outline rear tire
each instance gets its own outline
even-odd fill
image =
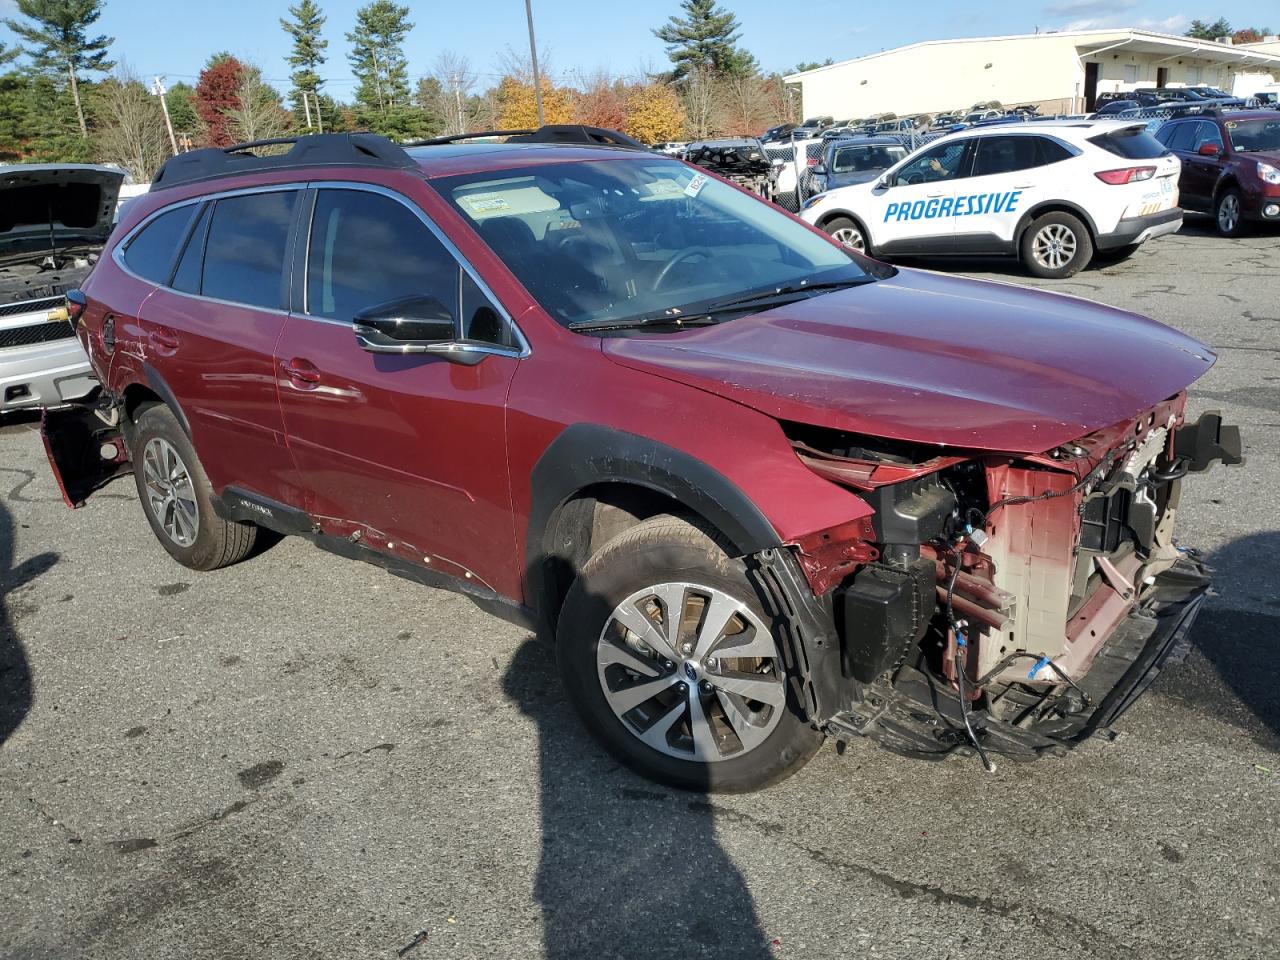
[[[743,560],[731,557],[713,537],[682,519],[660,515],[621,532],[590,558],[570,590],[559,617],[557,652],[565,689],[592,735],[620,761],[644,776],[681,789],[724,792],[752,791],[776,783],[798,771],[820,747],[825,736],[806,721],[796,704],[777,643]]]
[[[1049,279],[1064,279],[1076,275],[1092,260],[1094,249],[1089,232],[1079,218],[1064,212],[1051,212],[1035,219],[1024,232],[1020,244],[1021,260],[1032,275]]]
[[[1241,236],[1244,231],[1244,220],[1242,214],[1241,200],[1239,190],[1234,187],[1228,187],[1219,194],[1214,204],[1214,214],[1215,224],[1220,235],[1226,237],[1233,238]]]
[[[865,232],[857,222],[848,217],[835,217],[825,223],[822,228],[826,232],[844,245],[866,255],[870,255],[870,246],[867,240]]]
[[[187,436],[168,407],[158,404],[146,408],[137,418],[131,454],[137,488],[143,511],[156,537],[167,552],[179,563],[193,570],[209,571],[233,564],[244,558],[253,548],[259,529],[254,525],[223,520],[214,512],[212,487]]]

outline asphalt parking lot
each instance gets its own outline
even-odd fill
[[[1280,235],[1221,240],[1196,221],[1125,262],[1040,285],[1146,313],[1215,345],[1220,362],[1193,390],[1192,413],[1217,408],[1244,428],[1248,467],[1194,478],[1185,486],[1179,538],[1204,550],[1218,571],[1220,592],[1194,630],[1195,650],[1118,723],[1116,738],[1096,738],[1066,758],[983,771],[975,760],[919,763],[860,745],[839,756],[830,744],[798,776],[763,794],[716,798],[672,792],[620,770],[579,729],[545,655],[524,632],[486,616],[461,597],[425,589],[291,541],[213,575],[177,567],[152,538],[128,480],[116,482],[74,515],[58,499],[32,418],[0,423],[0,958],[192,958],[535,957],[1252,958],[1280,955],[1280,445]],[[1027,284],[1016,267],[967,262],[943,268]]]

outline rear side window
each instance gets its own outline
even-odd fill
[[[1034,167],[1040,164],[1036,139],[1028,136],[993,136],[980,138],[976,145],[976,154],[972,176],[985,176],[1003,174]]]
[[[1170,124],[1161,127],[1157,135],[1158,141],[1164,144],[1168,149],[1178,151],[1190,151],[1196,124],[1189,122]]]
[[[198,208],[197,204],[190,204],[161,214],[144,227],[129,243],[124,254],[124,261],[130,271],[154,283],[164,284],[168,282],[176,256],[185,238],[188,227]]]
[[[1154,137],[1147,133],[1145,127],[1130,127],[1097,135],[1089,138],[1089,142],[1115,155],[1128,159],[1153,159],[1164,155],[1167,151],[1166,147]]]
[[[1073,154],[1070,150],[1060,143],[1048,138],[1036,138],[1038,147],[1040,165],[1047,165],[1071,158]]]
[[[283,191],[275,193],[258,193],[220,199],[215,203],[206,243],[201,293],[206,296],[254,306],[280,309],[284,303],[284,265],[297,191]]]
[[[170,285],[174,289],[182,292],[196,294],[200,292],[201,269],[206,238],[213,205],[208,203],[203,209],[200,218],[191,233]]]
[[[318,193],[312,220],[307,277],[307,313],[349,322],[358,311],[405,296],[433,296],[458,316],[460,266],[428,227],[399,201],[367,191],[327,189]]]

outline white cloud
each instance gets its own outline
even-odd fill
[[[1167,34],[1180,35],[1185,31],[1190,22],[1189,18],[1182,14],[1175,14],[1163,19],[1145,18],[1130,18],[1112,16],[1091,18],[1082,18],[1070,21],[1060,28],[1064,31],[1079,31],[1124,28],[1132,28]]]
[[[1057,0],[1057,2],[1051,3],[1044,9],[1047,14],[1059,16],[1081,15],[1098,12],[1130,9],[1138,4],[1138,0]]]

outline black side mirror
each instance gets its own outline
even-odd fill
[[[353,328],[357,342],[366,352],[392,354],[437,354],[450,361],[470,365],[481,362],[485,355],[471,351],[457,341],[456,322],[450,310],[436,298],[427,296],[409,296],[374,305],[358,312],[353,318]]]

